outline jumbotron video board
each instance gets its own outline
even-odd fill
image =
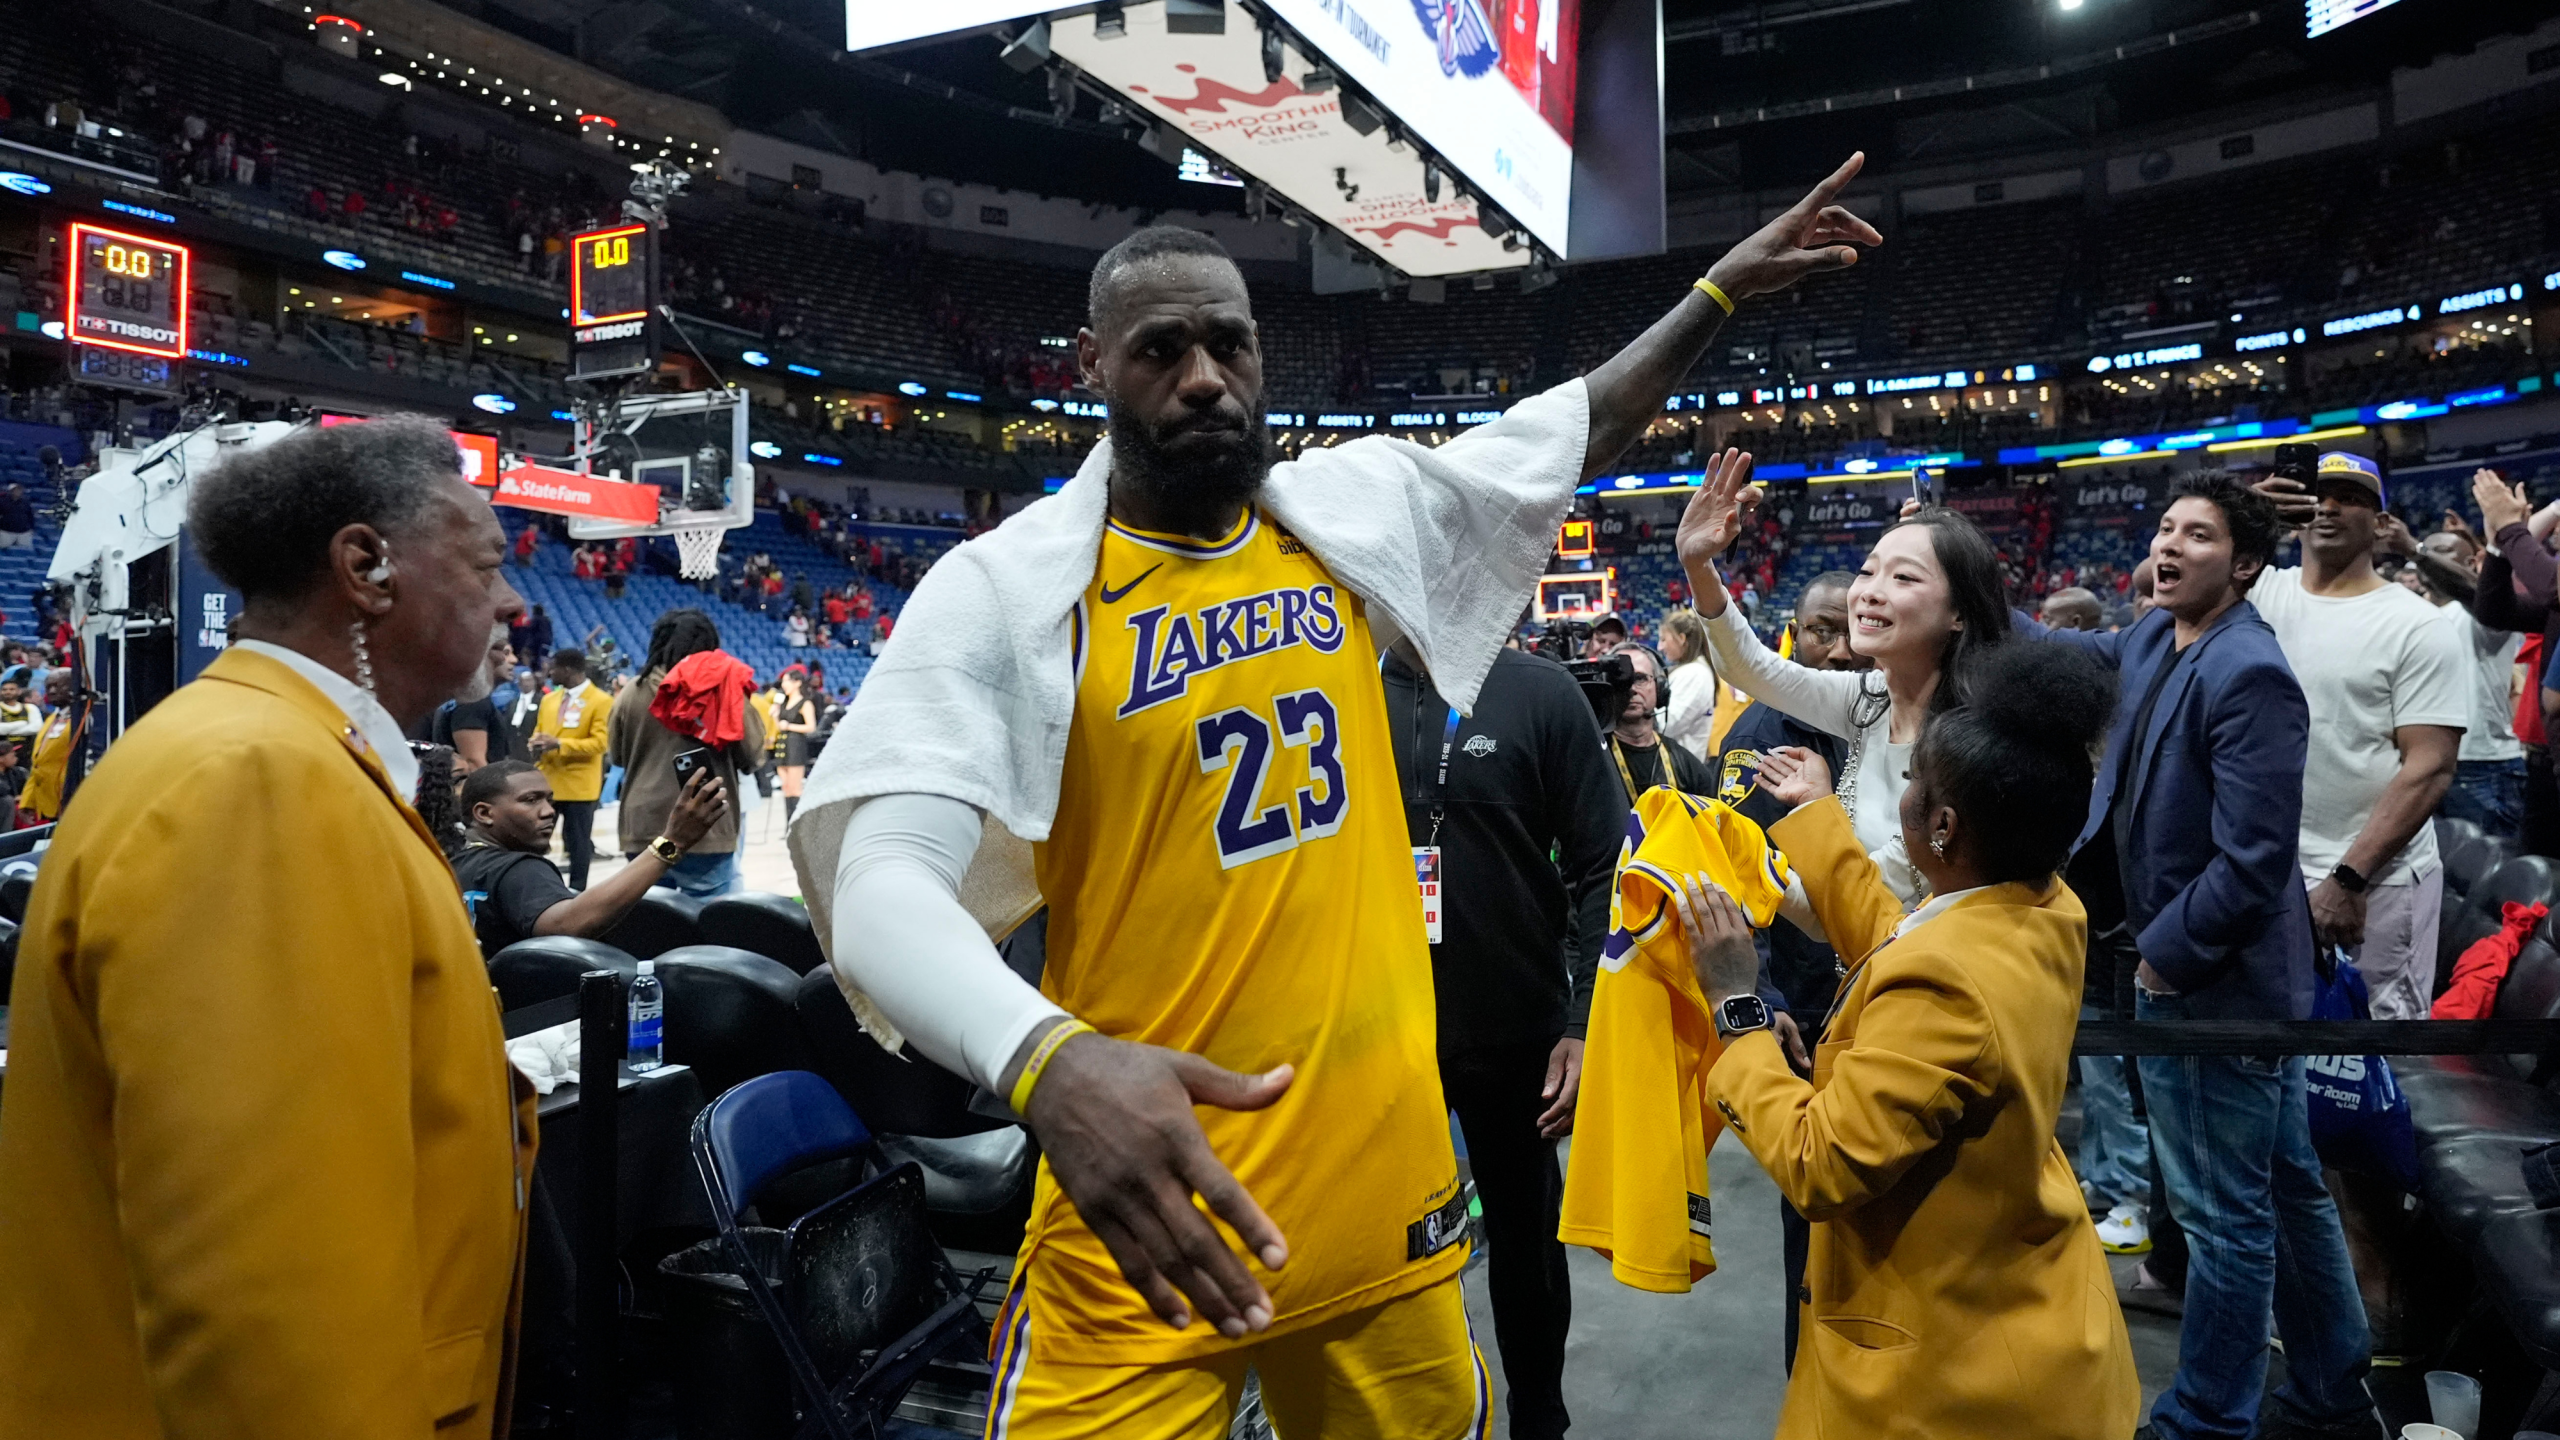
[[[1658,252],[1660,245],[1659,26],[1609,23],[1586,35],[1581,0],[1260,0],[1289,41],[1275,77],[1261,22],[1242,5],[1177,9],[1162,2],[1075,9],[975,0],[920,7],[909,0],[847,0],[848,49],[894,45],[1048,14],[1047,49],[1181,138],[1181,146],[1262,183],[1410,276],[1446,275],[1527,265],[1533,258],[1514,226],[1557,259]],[[1457,184],[1427,178],[1417,151],[1396,141],[1400,132],[1426,145]],[[1597,112],[1607,121],[1599,152],[1578,156],[1577,135]],[[1607,84],[1584,92],[1596,47]],[[1576,222],[1587,201],[1596,202],[1597,228]]]

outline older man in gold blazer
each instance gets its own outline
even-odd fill
[[[245,594],[236,646],[116,741],[71,804],[30,899],[12,996],[13,1043],[0,1134],[0,1435],[36,1437],[478,1437],[501,1433],[531,1149],[531,1106],[505,1059],[499,1016],[451,871],[410,803],[418,772],[400,730],[452,692],[481,660],[489,626],[519,608],[500,573],[502,534],[487,503],[461,480],[454,444],[439,425],[406,419],[301,432],[195,482],[189,525],[208,564]]]

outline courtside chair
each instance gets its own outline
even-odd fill
[[[719,1233],[758,1310],[773,1330],[804,1404],[796,1440],[851,1440],[882,1435],[897,1404],[928,1366],[945,1357],[982,1368],[989,1333],[976,1308],[979,1290],[996,1279],[990,1271],[963,1283],[926,1230],[923,1177],[913,1162],[897,1165],[809,1211],[784,1230],[777,1263],[762,1266],[743,1231],[739,1216],[785,1176],[830,1161],[877,1158],[871,1133],[825,1079],[809,1071],[778,1071],[736,1085],[698,1115],[691,1134],[694,1159]]]

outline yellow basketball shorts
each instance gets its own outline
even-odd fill
[[[1117,1440],[1224,1440],[1243,1393],[1248,1367],[1259,1374],[1263,1404],[1281,1440],[1484,1440],[1490,1433],[1491,1407],[1487,1371],[1472,1339],[1458,1278],[1284,1335],[1238,1346],[1215,1356],[1161,1365],[1098,1365],[1033,1362],[1029,1330],[1039,1322],[1019,1295],[1008,1309],[997,1352],[987,1440],[1053,1440],[1107,1436]]]

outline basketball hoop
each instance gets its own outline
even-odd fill
[[[717,557],[727,525],[678,528],[671,532],[678,550],[681,574],[685,579],[697,581],[714,577],[718,571]]]

